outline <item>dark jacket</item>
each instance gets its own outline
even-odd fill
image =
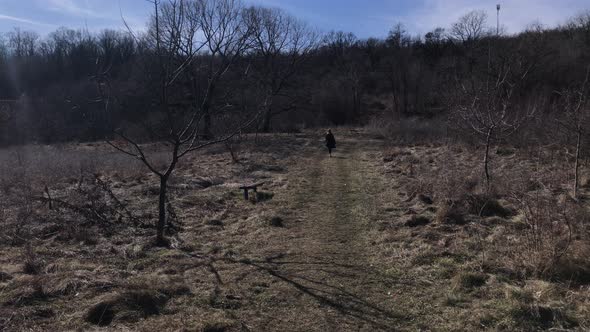
[[[329,148],[336,148],[336,143],[334,135],[331,133],[327,133],[325,137],[326,145]]]

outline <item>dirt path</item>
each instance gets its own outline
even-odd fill
[[[324,150],[302,157],[297,170],[291,170],[290,183],[296,183],[290,190],[294,201],[286,212],[299,221],[288,230],[296,235],[288,244],[288,254],[257,265],[294,289],[295,293],[278,295],[298,299],[287,307],[279,308],[267,317],[263,325],[271,330],[324,331],[359,331],[392,330],[401,318],[395,311],[395,302],[389,292],[393,286],[378,267],[371,267],[366,234],[372,221],[378,214],[374,196],[378,194],[383,183],[375,165],[371,164],[376,158],[367,158],[368,154],[377,152],[380,142],[357,135],[340,138],[337,153],[330,159]]]

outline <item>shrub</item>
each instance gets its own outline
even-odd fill
[[[487,282],[488,276],[484,274],[476,272],[465,272],[457,275],[454,280],[455,286],[465,289],[471,289],[483,286]]]
[[[284,223],[282,218],[277,216],[276,216],[272,218],[271,217],[270,224],[271,226],[276,227],[284,227]]]
[[[27,246],[24,257],[23,268],[23,273],[34,275],[41,274],[44,264],[44,263],[38,256],[34,251],[31,246]]]
[[[387,118],[375,118],[370,121],[367,128],[372,134],[401,142],[421,143],[440,142],[447,136],[447,124],[444,118],[432,118],[430,119],[418,117],[413,117],[409,118],[399,118],[395,119]]]
[[[424,216],[417,216],[415,215],[405,222],[406,226],[411,227],[423,226],[428,225],[431,221],[430,219]]]
[[[520,325],[529,329],[535,327],[538,329],[549,329],[553,327],[562,327],[569,329],[578,325],[576,321],[567,315],[563,310],[549,306],[537,305],[531,305],[522,303],[512,307],[509,313],[513,320]]]
[[[206,322],[202,330],[204,332],[223,332],[228,331],[231,327],[233,325],[228,322],[222,321],[215,321],[211,322]]]
[[[169,299],[167,296],[156,291],[146,290],[132,290],[121,293],[112,295],[107,297],[90,308],[85,316],[85,320],[93,324],[101,326],[108,326],[117,318],[124,320],[135,320],[159,314]]]
[[[467,223],[464,217],[462,212],[459,208],[458,205],[453,202],[444,202],[439,206],[435,215],[435,221],[438,223],[446,223],[450,224],[463,225]]]
[[[576,275],[583,280],[587,275],[586,268],[590,270],[587,264],[580,265],[576,255],[581,252],[589,253],[588,247],[580,246],[577,250],[573,250],[575,244],[573,240],[576,232],[583,229],[580,225],[587,212],[580,212],[583,208],[568,200],[560,201],[552,197],[537,194],[533,195],[526,195],[519,200],[522,211],[523,220],[527,226],[521,232],[517,233],[519,241],[518,248],[515,252],[516,256],[516,262],[525,273],[538,277],[550,278],[567,275]],[[583,267],[577,273],[572,270],[572,265]]]
[[[419,194],[418,197],[419,200],[423,203],[429,205],[433,204],[433,202],[432,198],[428,196],[423,194]]]
[[[506,218],[512,215],[513,211],[503,206],[495,199],[491,198],[486,195],[467,195],[465,198],[467,206],[468,211],[472,214],[477,215],[484,217],[497,217]]]
[[[269,192],[256,192],[256,197],[255,195],[256,202],[261,202],[271,200],[274,196],[274,194]]]
[[[9,274],[5,272],[0,271],[0,282],[3,282],[8,281],[14,278]]]

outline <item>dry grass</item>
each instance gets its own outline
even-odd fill
[[[455,321],[429,321],[445,330],[495,329],[504,330],[557,329],[590,329],[590,315],[585,307],[590,299],[588,271],[588,263],[579,258],[588,254],[590,206],[588,202],[590,192],[585,188],[578,202],[569,198],[571,174],[565,152],[542,148],[531,151],[513,148],[498,147],[492,158],[492,187],[487,191],[482,174],[480,152],[468,146],[424,144],[412,146],[399,145],[383,150],[384,173],[394,180],[398,207],[391,217],[407,220],[402,211],[414,214],[410,220],[383,229],[378,253],[396,253],[406,264],[399,268],[428,285],[421,293],[411,288],[406,291],[416,297],[425,292],[440,298],[443,308],[415,308],[424,315],[448,315],[451,311]],[[411,220],[430,220],[434,222],[415,223]],[[451,287],[444,281],[449,278],[453,280]],[[424,201],[421,195],[433,199]]]
[[[0,330],[38,329],[45,330],[91,329],[95,326],[108,326],[118,329],[126,327],[141,330],[224,330],[241,326],[230,313],[223,313],[224,308],[244,307],[250,287],[259,287],[248,284],[235,290],[233,285],[224,285],[216,276],[232,279],[248,272],[249,267],[235,262],[234,258],[245,255],[260,256],[273,251],[262,244],[282,227],[269,227],[273,214],[266,205],[276,199],[276,191],[286,186],[284,175],[293,160],[287,157],[302,146],[302,140],[292,137],[261,136],[241,143],[239,164],[233,162],[227,150],[216,147],[185,160],[171,181],[170,202],[177,216],[167,231],[172,244],[170,249],[155,248],[151,245],[155,230],[152,226],[156,216],[157,189],[155,179],[136,162],[113,152],[103,144],[66,145],[59,147],[30,146],[2,151],[1,204],[3,233],[0,245]],[[237,188],[240,184],[261,180],[267,182],[253,204],[245,201]],[[164,154],[156,151],[153,158],[164,158]]]
[[[385,316],[383,307],[395,312],[387,317],[396,330],[522,330],[563,329],[584,330],[590,328],[590,281],[587,186],[580,201],[567,200],[569,172],[557,150],[501,150],[493,159],[493,186],[489,192],[480,180],[480,153],[467,146],[433,144],[378,146],[356,130],[340,141],[357,145],[350,155],[339,152],[329,163],[322,159],[321,132],[259,137],[242,141],[234,156],[240,163],[234,162],[226,147],[216,147],[183,161],[171,182],[170,204],[176,215],[167,231],[171,248],[157,248],[152,245],[157,196],[157,180],[126,158],[117,156],[101,144],[54,147],[29,147],[28,162],[19,165],[12,150],[0,154],[8,166],[2,168],[0,210],[4,232],[0,236],[0,330],[71,330],[75,329],[225,331],[264,330],[329,330],[335,326],[350,330],[388,330],[381,325],[369,325]],[[264,181],[261,192],[250,201],[243,200],[239,184]],[[47,185],[54,206],[49,210],[47,195]],[[341,284],[357,286],[341,290]]]

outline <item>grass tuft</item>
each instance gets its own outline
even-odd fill
[[[405,222],[406,226],[411,227],[415,227],[428,225],[431,221],[428,217],[422,216],[413,215],[410,219]]]
[[[485,285],[486,281],[488,280],[488,276],[482,273],[474,272],[464,272],[457,275],[454,280],[455,286],[464,289],[468,290],[481,287],[481,286]]]
[[[9,281],[13,279],[12,275],[6,272],[0,271],[0,282],[4,282]]]
[[[155,291],[147,290],[131,290],[111,296],[104,300],[97,303],[88,310],[85,319],[88,322],[100,326],[108,326],[116,319],[127,321],[136,321],[139,319],[160,314],[168,299],[166,295]]]
[[[273,227],[284,227],[284,222],[282,218],[280,217],[276,216],[270,219],[270,225]]]
[[[435,221],[440,224],[446,224],[463,225],[467,223],[464,217],[462,212],[457,205],[451,202],[445,202],[439,206],[435,215]]]
[[[260,191],[261,192],[257,192],[255,197],[256,201],[257,202],[261,202],[268,201],[272,199],[273,199],[274,195],[273,193]]]

